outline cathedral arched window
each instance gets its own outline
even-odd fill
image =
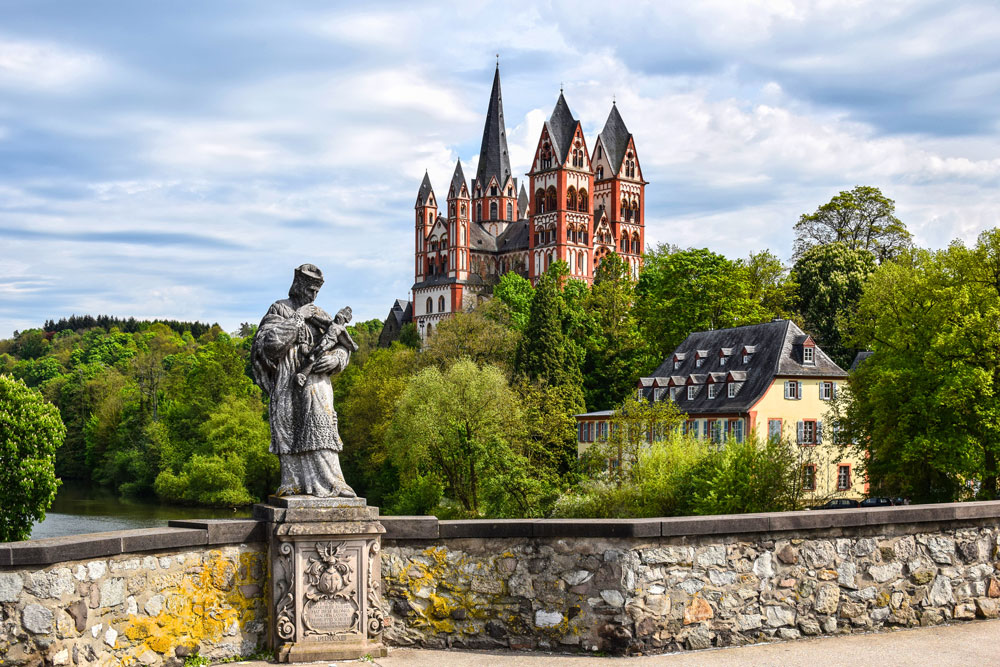
[[[490,219],[495,221],[498,217],[498,211],[497,204],[495,201],[490,203]]]
[[[577,199],[576,190],[574,187],[570,186],[567,191],[566,196],[566,208],[569,210],[576,210]]]
[[[582,212],[589,212],[588,203],[588,192],[584,189],[580,189],[578,195],[578,210]]]
[[[632,242],[632,250],[633,254],[639,254],[640,250],[640,242],[639,237],[637,233],[633,233]]]
[[[602,155],[602,146],[599,145],[596,150],[596,151],[595,155],[596,159],[600,159]]]
[[[567,242],[571,241],[572,239],[572,233],[571,229],[567,228],[566,233],[566,238]]]
[[[445,310],[445,298],[444,296],[440,296],[438,302],[438,312],[444,312]]]
[[[433,301],[431,297],[426,298],[426,313],[429,314],[433,313]]]
[[[553,211],[557,209],[557,197],[556,188],[553,186],[549,186],[546,191],[545,206],[546,211]]]
[[[511,202],[507,202],[506,213],[506,219],[509,220],[513,220],[513,207]]]
[[[535,193],[535,213],[540,214],[545,212],[545,193],[540,187]]]
[[[634,222],[639,223],[639,205],[637,201],[633,201],[631,206],[632,210],[632,218]]]
[[[628,221],[629,219],[630,206],[628,201],[624,198],[621,203],[621,209],[620,216],[622,220]]]
[[[494,186],[491,186],[491,190],[490,194],[493,196],[495,196],[498,194],[496,185],[492,185]]]
[[[581,274],[586,274],[586,255],[584,251],[579,251],[578,256],[578,266]]]
[[[467,208],[466,204],[463,203],[460,208],[461,215],[464,219],[465,218],[467,214]]]
[[[597,168],[596,173],[596,178],[601,181],[604,177],[604,171],[603,166]]]
[[[434,224],[433,223],[433,213],[428,213],[427,219],[427,223],[430,225]]]
[[[482,205],[481,203],[477,203],[476,208],[476,221],[481,221],[482,219]]]
[[[460,245],[466,245],[466,227],[464,224],[460,226]]]

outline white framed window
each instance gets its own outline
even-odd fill
[[[697,387],[694,385],[689,385],[687,388],[687,400],[693,400],[697,393]]]
[[[819,386],[820,394],[819,396],[820,400],[831,400],[834,398],[835,390],[835,384],[832,382],[821,382]]]
[[[784,398],[787,400],[797,400],[801,398],[801,383],[797,381],[784,381]]]
[[[717,396],[718,392],[718,385],[714,384],[710,384],[708,387],[708,398],[713,399]]]
[[[740,419],[733,422],[732,434],[736,442],[742,443],[744,438],[744,423],[742,419]]]
[[[720,366],[725,366],[726,364],[727,357],[723,356],[720,356]]]
[[[772,440],[779,440],[782,436],[782,421],[779,417],[778,419],[768,419],[768,438]]]
[[[680,388],[678,387],[671,387],[670,390],[670,396],[671,400],[676,400],[677,394]]]
[[[797,429],[797,442],[801,445],[813,445],[817,444],[816,434],[817,432],[817,422],[814,420],[803,420],[798,422]]]
[[[663,388],[656,388],[654,389],[653,400],[656,401],[661,401],[664,390]]]
[[[738,388],[738,384],[734,382],[731,382],[727,384],[728,390],[728,398],[733,398],[736,396]]]
[[[750,362],[751,356],[750,354],[744,354],[743,357],[743,364],[746,364]]]
[[[838,466],[838,482],[837,487],[839,491],[845,491],[851,489],[851,466],[848,464],[843,464]]]
[[[696,359],[696,366],[697,368],[701,368],[703,366],[704,360],[703,358],[700,358]]]
[[[679,369],[680,365],[681,365],[681,361],[677,360],[676,359],[673,363],[673,369],[675,370]]]
[[[814,347],[810,346],[803,346],[803,364],[814,364],[815,353]]]

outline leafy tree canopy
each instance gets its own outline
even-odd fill
[[[43,519],[54,498],[59,483],[55,475],[55,454],[65,435],[65,428],[55,407],[45,401],[39,393],[30,389],[22,381],[0,374],[0,508],[0,542],[27,539],[30,535],[32,523]]]
[[[794,226],[795,234],[793,259],[797,260],[809,249],[818,245],[840,243],[869,252],[880,263],[896,256],[902,251],[912,246],[912,238],[905,226],[895,215],[895,202],[884,196],[878,188],[869,186],[856,186],[853,190],[841,192],[811,214],[803,214]]]

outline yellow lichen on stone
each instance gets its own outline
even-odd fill
[[[155,618],[132,615],[128,617],[124,634],[131,642],[141,644],[158,654],[166,654],[181,645],[195,645],[221,640],[226,630],[234,621],[241,626],[259,617],[264,603],[261,596],[247,598],[240,587],[249,584],[263,585],[262,553],[240,553],[238,565],[218,551],[211,551],[202,566],[184,574],[176,585],[158,591],[165,599],[164,607]]]

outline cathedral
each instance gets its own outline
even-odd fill
[[[415,204],[415,273],[411,303],[396,303],[385,327],[398,329],[405,320],[415,322],[422,339],[428,337],[444,318],[474,306],[503,273],[516,272],[535,283],[554,260],[566,261],[571,277],[591,283],[596,269],[605,255],[615,250],[638,277],[644,245],[644,186],[635,143],[614,102],[604,126],[590,150],[579,121],[573,115],[562,91],[539,137],[525,187],[511,172],[503,113],[499,65],[492,86],[475,178],[468,180],[458,160],[442,207],[426,172],[420,185]],[[394,337],[384,329],[383,339]]]

